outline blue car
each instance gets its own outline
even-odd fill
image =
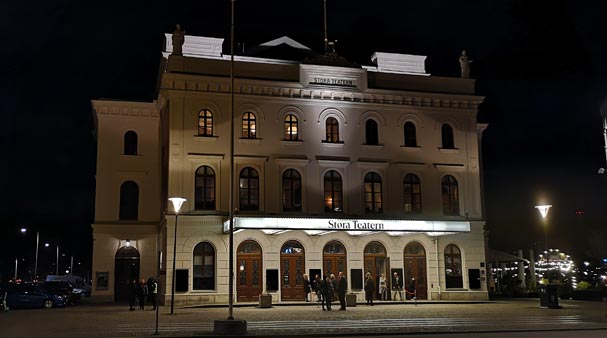
[[[54,307],[65,307],[66,303],[64,297],[50,293],[45,289],[37,285],[26,283],[19,284],[9,284],[9,285],[6,291],[6,303],[9,308],[44,308],[46,309]]]

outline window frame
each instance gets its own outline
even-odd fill
[[[422,214],[422,197],[421,182],[419,178],[416,174],[411,173],[407,173],[403,178],[403,185],[404,207],[406,214]],[[410,210],[407,209],[408,202],[409,200]],[[417,192],[415,192],[415,186],[417,186]],[[407,186],[410,187],[408,192]],[[413,202],[417,200],[417,204]],[[411,196],[408,199],[407,196]]]
[[[454,135],[454,131],[453,127],[449,124],[448,123],[444,123],[441,127],[441,131],[442,149],[457,149],[455,148]]]
[[[216,210],[217,195],[216,194],[216,176],[215,172],[213,168],[207,165],[204,165],[197,168],[195,172],[195,210],[203,210],[212,211]],[[206,191],[209,191],[209,189],[213,189],[210,193],[212,197],[212,200],[205,200]],[[207,187],[206,185],[209,181],[210,178],[212,178],[212,187]],[[200,190],[202,191],[202,195],[199,194],[199,184],[198,186],[199,179],[202,183]],[[203,172],[199,173],[202,168]]]
[[[192,290],[199,291],[215,291],[217,286],[216,281],[217,252],[214,246],[209,241],[200,241],[194,248],[192,252]],[[206,287],[202,288],[198,286],[197,280],[202,280],[211,281],[211,287]],[[208,260],[205,258],[211,256],[212,265],[205,264]],[[196,256],[201,257],[202,264],[196,264],[197,261]],[[196,268],[197,266],[201,266],[201,273],[197,275]],[[202,247],[200,254],[197,256],[197,248]],[[205,269],[205,266],[211,266],[211,269]],[[210,270],[210,276],[205,274]],[[207,254],[211,251],[212,256]],[[200,283],[203,285],[206,283]]]
[[[379,145],[379,124],[372,118],[368,118],[365,122],[365,144],[368,145]],[[373,125],[375,126],[370,126],[371,123],[375,124]],[[374,137],[374,139],[370,138]]]
[[[442,203],[443,215],[448,216],[460,216],[459,199],[459,185],[457,180],[454,176],[450,175],[446,175],[441,178],[441,191]]]
[[[241,170],[239,177],[239,209],[242,211],[256,211],[260,210],[260,185],[259,173],[255,168],[251,167],[246,167]],[[256,187],[251,188],[252,182],[256,182]],[[243,180],[246,180],[246,184],[243,188]],[[256,200],[256,206],[252,201]],[[247,204],[242,204],[244,200]]]
[[[126,155],[138,155],[138,135],[135,131],[131,130],[129,130],[124,134],[123,141],[123,154]]]
[[[284,140],[287,141],[299,141],[299,121],[298,117],[294,114],[293,113],[289,113],[285,116],[284,121]],[[293,126],[295,130],[295,133],[291,132],[293,131]]]
[[[371,171],[366,173],[364,177],[364,193],[365,197],[364,201],[365,207],[365,213],[370,214],[378,214],[383,213],[383,190],[382,179],[380,175],[375,172]]]
[[[416,127],[415,123],[414,123],[410,121],[406,121],[403,126],[404,138],[404,146],[407,147],[418,147],[417,140]]]
[[[325,123],[326,138],[325,138],[324,142],[329,143],[342,143],[342,141],[340,141],[339,128],[339,122],[337,118],[332,116],[330,116],[326,118]]]
[[[211,110],[206,108],[199,111],[198,116],[198,136],[205,137],[210,137],[214,136],[214,118],[213,114]],[[202,121],[202,126],[201,124]]]
[[[282,177],[282,212],[302,212],[302,178],[300,173],[295,169],[289,168],[283,172]],[[290,201],[290,207],[287,207],[287,196]],[[297,207],[297,199],[299,203]],[[299,190],[297,193],[297,189]]]
[[[323,203],[325,212],[334,213],[343,213],[343,180],[341,174],[335,170],[328,170],[323,176],[323,185],[324,199]],[[329,196],[326,194],[329,193]]]
[[[242,115],[242,134],[241,134],[243,139],[257,139],[257,121],[255,113],[251,112],[244,112]]]

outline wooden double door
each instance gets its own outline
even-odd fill
[[[404,287],[408,292],[406,295],[406,299],[410,299],[414,296],[409,293],[415,290],[417,299],[427,299],[427,280],[426,257],[425,250],[421,244],[417,242],[412,242],[405,247],[404,256]]]
[[[377,295],[379,295],[379,279],[381,274],[389,275],[389,261],[387,257],[385,247],[381,243],[377,242],[371,242],[365,247],[364,252],[364,265],[365,269],[364,273],[363,286],[366,279],[366,274],[371,272],[375,285],[375,292],[373,296],[374,299],[378,298]]]
[[[281,299],[284,301],[305,301],[305,293],[303,279],[303,275],[305,272],[305,252],[303,246],[297,241],[288,241],[282,246],[280,256],[281,264]]]
[[[323,273],[326,277],[330,277],[331,274],[334,274],[337,278],[339,272],[347,273],[347,256],[346,251],[343,245],[339,242],[335,241],[331,241],[324,246],[323,253]]]
[[[262,285],[262,277],[263,267],[262,252],[260,247],[256,242],[248,240],[250,241],[245,241],[239,245],[237,253],[237,301],[241,302],[258,301],[259,297],[263,290]]]

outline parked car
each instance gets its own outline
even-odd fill
[[[80,299],[80,293],[76,291],[73,285],[67,282],[63,281],[56,281],[50,282],[46,281],[48,282],[36,283],[36,284],[42,287],[48,291],[59,296],[63,297],[67,305],[73,304]]]
[[[44,308],[46,309],[54,307],[65,307],[66,303],[64,297],[52,293],[38,285],[30,283],[22,283],[18,284],[9,284],[6,293],[6,303],[9,308]]]
[[[89,283],[85,281],[85,279],[79,276],[75,275],[49,275],[45,278],[47,282],[56,281],[63,281],[68,282],[74,286],[74,291],[84,297],[89,297],[91,294],[91,287]]]

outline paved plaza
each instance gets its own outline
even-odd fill
[[[527,299],[474,303],[463,303],[426,302],[416,305],[412,302],[402,303],[378,303],[374,306],[359,304],[344,311],[337,311],[337,305],[332,312],[324,311],[314,303],[302,304],[284,304],[262,309],[253,305],[233,307],[235,318],[247,321],[249,334],[254,336],[321,335],[354,334],[365,335],[382,334],[498,331],[607,329],[607,302],[561,301],[562,309],[539,309],[537,299]],[[0,337],[6,338],[19,337],[55,337],[59,338],[88,337],[152,337],[155,330],[155,312],[149,307],[143,311],[128,311],[128,306],[82,304],[64,309],[38,310],[14,310],[0,313]],[[213,321],[226,319],[228,312],[227,306],[176,308],[174,316],[169,314],[169,306],[159,308],[159,336],[164,337],[213,336]]]

